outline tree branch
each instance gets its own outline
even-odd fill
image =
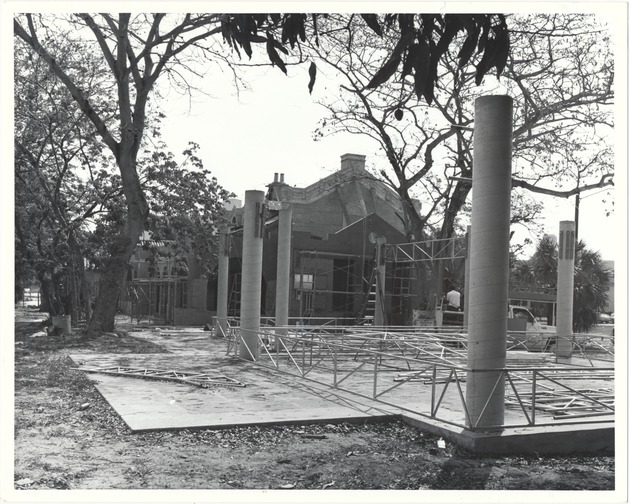
[[[105,143],[117,159],[119,152],[119,144],[111,134],[106,125],[99,115],[93,108],[91,104],[74,82],[61,68],[56,61],[41,45],[36,36],[33,28],[31,28],[31,35],[29,35],[19,23],[14,18],[14,33],[33,49],[37,55],[41,57],[49,66],[53,72],[64,84],[85,115],[95,127],[97,131]],[[32,26],[32,20],[30,14],[26,14],[30,25]]]
[[[614,174],[610,173],[603,174],[599,182],[578,187],[572,189],[567,191],[562,191],[540,187],[522,180],[512,178],[512,188],[520,187],[539,194],[543,194],[556,197],[566,198],[592,190],[609,186],[614,186],[614,179],[613,181]]]

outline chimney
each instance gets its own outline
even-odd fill
[[[354,154],[348,153],[341,156],[341,166],[340,170],[352,169],[356,169],[365,170],[365,162],[366,156],[364,155]]]
[[[282,173],[280,174],[280,178],[279,182],[283,184],[284,184],[284,173]]]
[[[278,182],[278,174],[276,171],[274,174],[274,183]]]

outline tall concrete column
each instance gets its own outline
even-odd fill
[[[385,274],[385,264],[384,249],[386,241],[385,237],[378,237],[376,240],[376,279],[375,277],[376,284],[375,301],[374,324],[376,326],[385,326],[384,300]]]
[[[569,358],[572,352],[573,328],[573,305],[575,246],[575,222],[571,221],[561,221],[560,225],[558,247],[557,288],[556,347],[556,357]]]
[[[284,203],[279,211],[278,234],[277,269],[276,280],[276,309],[275,314],[276,326],[285,328],[288,324],[289,305],[291,284],[290,283],[291,257],[292,221],[292,206],[288,203]],[[286,334],[286,329],[281,331],[281,335]]]
[[[255,190],[250,190],[245,193],[243,236],[241,295],[240,328],[242,342],[239,346],[239,356],[244,359],[253,360],[257,359],[260,354],[258,335],[260,328],[261,291],[263,240],[263,210],[264,192]]]
[[[471,426],[486,427],[503,424],[505,385],[501,372],[489,372],[481,370],[505,367],[506,361],[510,209],[512,142],[512,99],[507,96],[484,96],[475,101],[475,123],[474,127],[472,220],[470,240],[470,278],[469,293],[468,372],[466,386],[466,400]]]
[[[227,226],[222,226],[219,231],[218,256],[217,302],[217,312],[215,328],[215,332],[216,336],[223,337],[227,336],[227,321],[228,299],[229,258],[230,228]]]
[[[469,324],[469,303],[470,295],[469,297],[470,275],[470,248],[471,230],[471,226],[467,226],[466,239],[466,255],[465,260],[464,283],[464,305],[463,303],[464,315],[463,325],[466,329]]]

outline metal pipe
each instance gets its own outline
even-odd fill
[[[536,412],[536,402],[537,380],[537,371],[533,369],[532,388],[532,422],[535,426],[535,420],[536,420],[535,416]]]
[[[475,100],[475,125],[473,159],[472,233],[470,239],[470,280],[469,293],[468,372],[466,388],[466,400],[471,424],[483,428],[503,424],[505,387],[504,379],[500,371],[479,373],[474,370],[504,368],[506,363],[510,210],[512,143],[512,98],[505,96],[484,96]]]
[[[470,275],[470,248],[471,230],[471,226],[467,226],[466,239],[466,248],[464,282],[464,306],[463,304],[464,313],[463,318],[464,316],[463,324],[464,328],[467,328],[469,324],[469,310],[470,306],[469,303],[470,295],[469,297]]]
[[[243,235],[242,272],[240,320],[241,326],[241,339],[248,348],[244,349],[242,344],[239,350],[240,357],[249,360],[256,360],[260,355],[258,336],[260,328],[261,293],[262,265],[262,258],[263,244],[260,213],[263,205],[264,195],[263,191],[251,190],[245,192]]]
[[[376,269],[375,286],[376,284],[375,301],[374,324],[376,326],[383,326],[385,322],[384,290],[385,270],[385,258],[383,254],[386,241],[386,237],[378,237],[376,240]]]
[[[301,255],[313,255],[317,256],[326,257],[353,258],[362,257],[362,254],[351,254],[343,253],[329,252],[313,250],[300,250],[299,253]]]

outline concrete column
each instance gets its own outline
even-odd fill
[[[470,248],[471,230],[471,226],[467,226],[466,239],[466,254],[465,261],[464,284],[464,303],[463,307],[464,311],[464,317],[463,324],[464,328],[467,328],[469,323],[469,301],[470,271]]]
[[[469,369],[466,386],[466,400],[471,426],[486,427],[503,424],[505,385],[501,372],[485,372],[480,370],[506,367],[506,361],[510,209],[512,133],[512,98],[505,96],[486,96],[477,99],[475,104],[473,167],[472,230],[470,237],[470,277],[468,295],[469,300],[468,365]]]
[[[275,312],[276,326],[283,327],[288,325],[289,304],[291,285],[290,281],[291,261],[292,217],[292,206],[286,202],[279,211],[278,235],[277,270],[276,279],[276,308]],[[286,334],[286,330],[283,330],[281,335]]]
[[[241,295],[240,328],[242,342],[239,346],[239,357],[251,360],[258,359],[260,352],[258,337],[260,326],[261,291],[263,239],[263,223],[262,215],[264,196],[263,191],[249,190],[245,195],[243,236]]]
[[[385,275],[385,264],[384,249],[386,241],[385,237],[378,237],[376,240],[377,253],[376,251],[376,285],[375,302],[374,325],[377,326],[381,326],[385,325],[384,301]]]
[[[217,292],[217,312],[215,330],[215,334],[219,337],[223,337],[227,336],[228,291],[229,265],[229,248],[230,238],[229,233],[231,229],[227,226],[222,226],[219,231],[218,256],[218,269]]]
[[[573,326],[573,303],[575,248],[575,222],[571,221],[561,221],[560,225],[558,246],[557,301],[556,335],[557,339],[556,346],[556,357],[569,358],[572,352]]]

